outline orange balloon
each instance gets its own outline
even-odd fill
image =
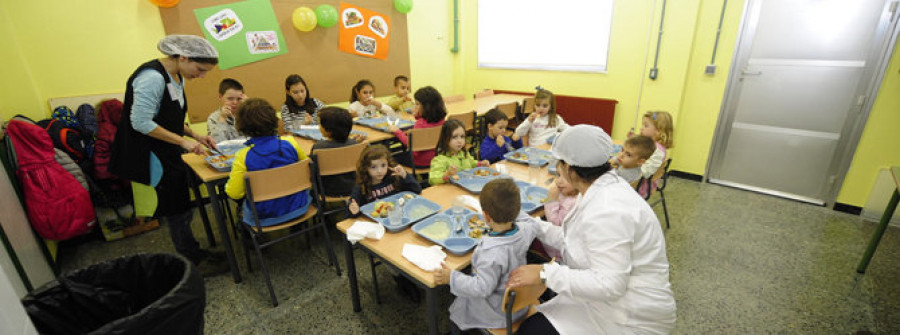
[[[176,6],[180,1],[181,0],[149,0],[151,3],[159,7],[166,8],[171,8]]]

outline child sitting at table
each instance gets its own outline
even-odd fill
[[[451,293],[457,297],[450,307],[450,319],[460,329],[464,330],[474,328],[504,328],[506,324],[505,315],[502,311],[502,300],[510,271],[526,264],[526,251],[537,234],[539,228],[534,221],[526,220],[516,221],[521,206],[519,190],[512,179],[503,178],[490,181],[484,187],[480,195],[480,203],[483,209],[484,218],[491,230],[478,241],[471,258],[471,275],[456,271],[451,271],[445,264],[433,273],[435,284],[449,284]],[[527,308],[513,314],[513,321],[520,319],[527,313]]]
[[[432,185],[436,185],[459,179],[458,172],[468,170],[478,166],[488,166],[491,164],[486,160],[479,162],[474,159],[470,153],[465,150],[466,138],[465,128],[461,121],[455,119],[451,119],[444,122],[436,149],[436,155],[431,162],[431,166],[429,174],[429,181]]]
[[[641,167],[642,177],[649,179],[660,169],[667,157],[667,149],[673,148],[673,120],[670,113],[663,111],[652,111],[644,114],[642,120],[641,135],[649,137],[656,143],[656,149]],[[651,183],[644,183],[645,187],[641,187],[637,192],[645,198],[650,194],[651,190],[657,188],[658,180]]]
[[[390,117],[398,117],[393,109],[388,105],[381,102],[374,97],[375,91],[375,87],[373,83],[365,78],[357,82],[352,88],[350,102],[348,109],[353,117],[373,117],[382,116],[377,114],[383,114]]]
[[[426,86],[417,90],[414,95],[415,104],[413,108],[413,114],[416,119],[413,129],[438,127],[442,125],[447,114],[445,105],[441,94],[434,88],[430,86]],[[434,150],[426,150],[411,153],[405,152],[397,155],[397,160],[400,164],[412,167],[414,163],[416,167],[427,168],[430,164],[435,155]],[[404,146],[409,146],[408,135],[396,126],[391,126],[387,129],[395,135]]]
[[[244,136],[238,132],[234,125],[235,123],[235,113],[241,103],[246,98],[243,87],[238,81],[230,78],[225,78],[220,83],[218,91],[218,98],[222,105],[207,117],[207,127],[209,135],[213,137],[217,143],[229,140],[243,138]]]
[[[562,226],[563,220],[571,209],[575,207],[578,191],[563,177],[561,176],[556,178],[553,186],[549,189],[547,202],[544,206],[544,212],[548,222],[556,226]],[[549,261],[554,258],[558,261],[563,261],[563,253],[557,249],[547,245],[543,245],[538,239],[535,239],[530,249],[539,253]]]
[[[527,143],[529,147],[536,147],[546,143],[548,138],[570,127],[557,112],[556,107],[556,102],[554,94],[548,90],[543,89],[539,87],[534,98],[535,110],[516,128],[515,133],[520,137],[527,138]]]
[[[311,149],[310,154],[312,154],[318,149],[323,149],[338,148],[358,143],[353,139],[349,138],[353,124],[352,118],[350,114],[346,109],[338,107],[326,107],[318,111],[318,117],[320,132],[325,139],[316,141]],[[326,186],[323,191],[324,194],[331,197],[344,197],[350,195],[355,184],[356,176],[355,171],[342,174],[322,177],[323,184]]]
[[[394,78],[394,87],[395,95],[388,99],[387,104],[394,110],[398,112],[402,111],[411,112],[414,105],[413,98],[410,94],[410,83],[409,78],[403,75],[400,75]]]
[[[639,135],[628,138],[624,143],[620,152],[613,158],[609,161],[612,167],[616,169],[616,174],[624,179],[629,183],[633,183],[637,181],[641,178],[642,174],[641,168],[656,150],[656,144],[652,139],[646,136]]]
[[[239,150],[235,155],[231,171],[225,187],[228,196],[237,200],[242,200],[245,195],[245,187],[244,174],[248,171],[255,171],[275,168],[295,163],[308,158],[301,149],[293,136],[277,137],[278,119],[275,109],[265,100],[257,98],[250,98],[240,105],[236,120],[236,127],[242,133],[251,137],[246,143],[249,147]],[[261,226],[269,226],[278,224],[300,216],[306,213],[311,200],[307,190],[279,198],[255,203]],[[253,222],[252,213],[247,202],[243,202],[243,221],[249,225]]]
[[[513,134],[512,138],[505,136],[508,123],[508,117],[502,112],[495,108],[488,111],[484,116],[484,121],[487,128],[487,135],[482,142],[480,146],[480,157],[492,163],[502,160],[505,154],[509,152],[522,147],[522,142],[518,135]]]
[[[420,185],[412,175],[407,173],[405,169],[394,161],[390,152],[385,146],[380,144],[367,147],[361,155],[357,164],[357,178],[351,194],[351,198],[348,208],[351,217],[357,217],[360,213],[360,207],[377,200],[405,191],[409,191],[419,194],[422,190]]]
[[[299,120],[299,123],[305,125],[315,124],[317,121],[317,113],[320,109],[325,107],[324,103],[318,99],[311,97],[309,89],[304,79],[299,74],[291,74],[285,80],[285,101],[281,108],[281,116],[282,120]]]

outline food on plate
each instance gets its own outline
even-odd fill
[[[439,241],[447,239],[450,235],[450,223],[447,221],[438,219],[432,224],[426,227],[419,231],[423,235],[432,240]]]
[[[522,160],[526,160],[528,159],[528,155],[521,152],[516,152],[512,154],[511,158],[516,159]]]
[[[451,178],[454,180],[458,181],[461,178],[457,175],[453,175]]]
[[[477,239],[482,237],[483,231],[482,229],[473,229],[468,233],[469,237]]]
[[[374,128],[380,128],[385,129],[389,127],[389,124],[386,122],[380,122],[373,125]]]
[[[219,155],[215,156],[211,156],[208,160],[212,163],[223,162],[228,160],[234,157],[234,155]]]
[[[353,140],[357,142],[358,143],[366,140],[367,136],[365,133],[350,133],[348,137],[348,138]]]
[[[415,198],[415,195],[411,194],[405,194],[404,193],[403,198],[407,199],[411,199]]]
[[[370,212],[370,216],[374,218],[388,218],[388,211],[394,208],[394,204],[390,202],[379,201],[374,204],[374,211]]]
[[[428,207],[420,204],[409,208],[407,204],[408,212],[408,216],[412,221],[416,221],[420,219],[430,215],[434,213],[434,211]]]
[[[547,202],[547,198],[542,198],[540,201],[540,203],[545,203]]]

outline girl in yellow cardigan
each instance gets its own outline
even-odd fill
[[[440,137],[436,149],[436,155],[431,162],[431,168],[429,174],[429,181],[431,185],[436,185],[445,183],[459,178],[456,174],[460,171],[468,170],[478,166],[488,166],[491,164],[486,160],[478,162],[470,153],[464,150],[466,142],[464,125],[459,121],[454,119],[450,119],[445,122],[442,127]]]

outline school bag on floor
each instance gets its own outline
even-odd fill
[[[45,130],[38,126],[14,120],[9,122],[7,130],[13,145],[17,163],[16,174],[24,196],[24,201],[29,220],[37,233],[43,238],[51,240],[65,240],[86,233],[96,220],[88,191],[84,189],[78,181],[53,159],[55,153],[53,143]]]
[[[95,110],[93,106],[87,103],[83,103],[83,104],[79,106],[75,114],[78,123],[84,135],[92,139],[95,139],[98,129],[98,121],[96,115]]]
[[[122,102],[116,99],[110,99],[100,103],[97,116],[98,122],[98,130],[94,147],[93,166],[91,174],[97,183],[112,189],[118,189],[127,188],[129,184],[125,181],[109,172],[109,165],[111,157],[112,144],[114,141],[118,125],[121,119],[123,106]]]
[[[43,128],[50,137],[53,145],[67,153],[75,162],[79,164],[85,161],[88,157],[87,153],[88,141],[82,135],[81,131],[75,128],[68,127],[63,121],[54,118],[39,121],[37,125]]]

